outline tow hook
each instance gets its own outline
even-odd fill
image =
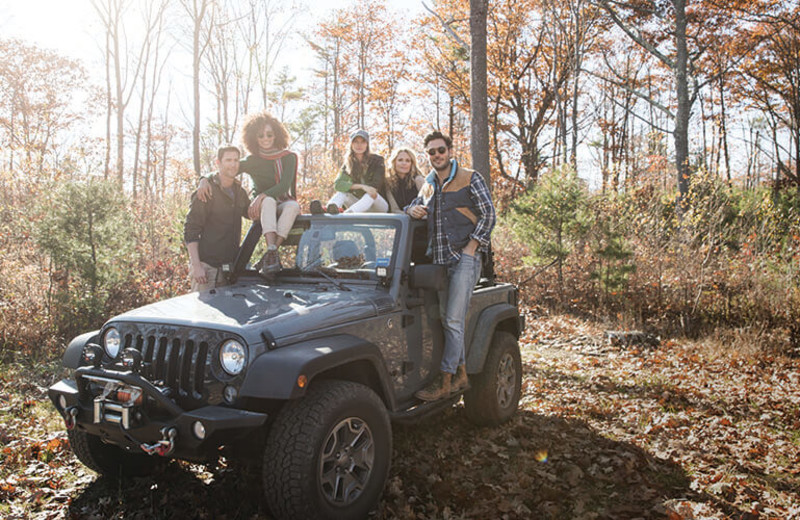
[[[76,422],[76,418],[78,414],[78,407],[69,407],[65,412],[65,416],[64,418],[66,427],[69,431],[75,428]]]
[[[149,455],[158,455],[164,457],[168,456],[173,452],[175,444],[175,439],[177,436],[177,430],[173,427],[165,427],[161,429],[162,439],[159,441],[153,444],[142,443],[140,447]]]

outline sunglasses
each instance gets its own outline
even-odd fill
[[[441,146],[437,148],[431,148],[426,150],[429,155],[432,156],[436,155],[437,153],[443,155],[447,152],[447,147],[443,146]]]

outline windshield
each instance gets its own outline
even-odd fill
[[[398,234],[397,224],[393,222],[367,222],[334,218],[322,220],[314,220],[297,223],[280,249],[281,268],[280,275],[291,275],[330,276],[334,278],[368,279],[375,280],[384,277],[388,274]],[[262,239],[251,257],[250,268],[257,270],[263,260],[265,249]]]

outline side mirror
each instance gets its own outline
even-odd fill
[[[446,274],[446,267],[442,265],[432,264],[413,265],[410,270],[409,281],[410,288],[419,289],[443,290]]]

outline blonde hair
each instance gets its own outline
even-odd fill
[[[388,168],[389,174],[387,178],[387,182],[392,189],[397,186],[401,180],[406,184],[407,189],[414,187],[414,179],[417,175],[421,175],[417,165],[417,160],[416,153],[408,147],[400,147],[393,150],[393,151],[390,157]],[[396,172],[396,161],[400,153],[405,153],[410,157],[411,163],[411,167],[406,177],[401,179]]]

